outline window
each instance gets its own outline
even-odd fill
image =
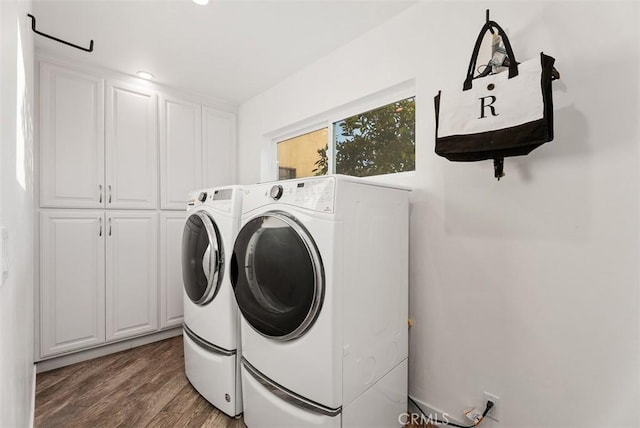
[[[326,160],[326,152],[328,133],[328,129],[324,128],[279,142],[277,146],[278,154],[278,175],[279,179],[299,178],[326,174],[326,170],[322,173],[318,173],[322,168],[323,156]]]
[[[362,177],[396,173],[415,170],[415,97],[409,97],[377,108],[337,120],[330,118],[329,126],[291,138],[277,142],[278,174],[279,179],[297,178],[334,173]],[[328,134],[330,126],[332,130],[330,139]]]
[[[362,177],[415,170],[415,98],[412,97],[386,105],[382,107],[349,117],[333,124],[333,142],[335,146],[335,173]]]

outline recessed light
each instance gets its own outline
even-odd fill
[[[149,80],[153,79],[153,75],[151,73],[144,71],[137,71],[137,73],[136,73],[138,77]]]
[[[199,5],[207,5],[209,2],[209,0],[193,0],[194,2],[195,3]]]

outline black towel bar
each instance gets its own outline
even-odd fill
[[[37,34],[42,36],[64,44],[70,46],[74,48],[88,52],[93,52],[94,41],[91,39],[89,48],[85,48],[66,41],[62,40],[58,38],[41,32],[36,29],[36,17],[30,14],[26,14],[32,19],[32,30]]]

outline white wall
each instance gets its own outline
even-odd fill
[[[415,323],[410,333],[410,395],[456,417],[469,405],[481,406],[483,390],[500,395],[500,423],[486,420],[485,427],[640,427],[640,405],[639,186],[639,21],[638,4],[606,2],[499,2],[493,3],[423,2],[243,104],[239,111],[239,179],[244,184],[259,181],[266,134],[411,78],[416,78],[417,108],[416,173],[402,179],[414,187],[411,220],[410,310]],[[469,57],[487,7],[491,8],[492,16],[508,32],[519,60],[528,59],[542,51],[555,57],[562,79],[554,83],[555,140],[524,157],[505,160],[506,177],[498,183],[493,177],[492,162],[452,163],[435,155],[433,97],[439,88],[462,85]]]
[[[33,35],[27,15],[31,2],[2,0],[0,6],[0,223],[8,232],[6,252],[8,270],[0,286],[0,427],[23,427],[32,425],[34,372],[33,359],[33,268],[34,264],[33,233],[34,210],[33,203],[33,132],[34,128],[33,79]]]

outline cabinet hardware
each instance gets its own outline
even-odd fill
[[[99,235],[101,238],[102,234],[102,218],[100,218],[99,221]]]
[[[101,205],[102,201],[102,184],[99,184],[99,202]]]
[[[111,189],[111,185],[108,185],[108,203],[111,203],[112,197]]]
[[[108,235],[111,236],[112,234],[112,229],[111,224],[112,222],[110,217],[108,221],[109,223],[109,228]]]

